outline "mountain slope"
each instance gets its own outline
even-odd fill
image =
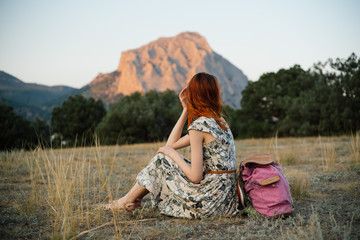
[[[179,92],[182,88],[186,86],[187,82],[192,76],[198,72],[207,72],[214,75],[218,78],[221,87],[223,102],[234,108],[240,108],[241,92],[246,86],[249,81],[242,71],[211,49],[205,38],[199,34],[194,32],[183,32],[174,37],[166,38],[161,38],[137,49],[127,51],[123,52],[117,70],[111,73],[105,74],[100,74],[89,84],[90,88],[86,93],[95,98],[99,98],[108,103],[115,102],[124,95],[128,95],[136,91],[145,92],[154,89],[161,91],[169,89]]]

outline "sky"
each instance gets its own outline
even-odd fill
[[[214,1],[210,0],[184,0],[180,1],[164,0],[124,0],[0,0],[0,69],[28,83],[36,83],[50,86],[63,85],[79,88],[89,83],[100,73],[108,73],[116,70],[120,60],[121,52],[137,48],[161,37],[171,37],[185,31],[196,31],[206,38],[211,48],[244,72],[250,80],[255,81],[265,72],[275,72],[282,68],[288,68],[296,64],[307,70],[316,62],[324,62],[330,58],[347,58],[353,52],[360,57],[360,1],[356,0],[237,0]]]

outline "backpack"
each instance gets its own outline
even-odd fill
[[[240,173],[237,180],[237,190],[240,204],[244,209],[246,204],[245,194],[248,195],[252,205],[260,214],[270,217],[281,216],[289,216],[293,211],[293,202],[291,196],[288,182],[280,164],[274,163],[272,155],[265,153],[258,153],[260,154],[255,154],[248,157],[240,164]]]

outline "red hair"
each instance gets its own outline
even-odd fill
[[[188,117],[188,126],[195,120],[201,116],[214,118],[213,119],[217,122],[220,127],[224,129],[228,129],[227,125],[222,118],[222,105],[220,95],[220,90],[218,82],[215,76],[211,75],[207,73],[196,73],[189,82],[187,88]]]

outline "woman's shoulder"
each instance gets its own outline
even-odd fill
[[[201,116],[201,117],[198,118],[191,123],[193,124],[209,124],[216,123],[216,120],[214,118]]]
[[[198,118],[197,118],[193,123],[195,122],[205,124],[209,124],[210,126],[210,124],[214,127],[215,127],[219,126],[220,127],[217,122],[214,118],[210,117],[206,117],[202,116]],[[220,119],[221,123],[225,125],[228,129],[229,128],[228,124],[224,118],[222,117],[220,117]]]
[[[189,127],[188,130],[195,129],[193,130],[198,130],[202,131],[211,129],[212,128],[216,127],[217,123],[216,123],[215,119],[211,118],[212,117],[207,117],[201,116],[192,122]]]

